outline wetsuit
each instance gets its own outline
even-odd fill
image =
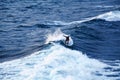
[[[69,36],[67,36],[66,39],[66,41],[69,41]]]
[[[69,42],[69,36],[66,36],[65,44],[68,44]]]

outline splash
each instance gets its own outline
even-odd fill
[[[117,71],[116,73],[111,71],[106,70],[105,68],[116,68],[120,67],[120,66],[115,66],[111,67],[111,66],[99,61],[95,59],[90,58],[83,54],[79,51],[69,49],[57,44],[54,45],[49,48],[48,49],[36,52],[31,55],[30,56],[19,59],[13,61],[5,62],[0,64],[0,79],[3,80],[116,80],[120,78],[118,77],[110,77],[106,75],[110,75],[117,74]]]
[[[58,41],[63,39],[64,37],[62,36],[67,34],[65,34],[59,29],[58,29],[53,33],[49,33],[47,36],[47,38],[45,44],[47,44],[54,41]]]

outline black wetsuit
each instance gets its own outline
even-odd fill
[[[67,36],[65,42],[65,44],[68,44],[69,42],[69,36]]]
[[[67,36],[66,39],[66,41],[69,41],[69,36]]]

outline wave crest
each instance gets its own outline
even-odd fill
[[[115,68],[115,69],[119,67],[120,66],[111,66],[99,61],[95,59],[90,58],[83,54],[79,51],[69,49],[57,44],[56,44],[48,48],[48,49],[36,52],[33,54],[27,57],[26,57],[12,61],[8,62],[3,62],[5,63],[0,64],[0,68],[1,70],[0,79],[7,80],[81,80],[79,79],[84,80],[114,80],[120,78],[118,77],[110,77],[106,75],[109,75],[120,74],[117,72],[112,71],[108,70],[105,69],[109,68]],[[1,75],[2,74],[5,74],[5,76],[3,75]]]
[[[83,20],[78,21],[66,22],[58,21],[54,21],[54,24],[57,25],[66,25],[77,24],[89,21],[96,19],[102,19],[108,21],[120,21],[120,11],[109,11],[111,12],[107,12],[94,17],[86,18]]]

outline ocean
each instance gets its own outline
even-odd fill
[[[120,0],[0,0],[0,80],[120,80]],[[74,43],[72,46],[68,47],[61,43],[61,36],[65,34],[70,35]]]

